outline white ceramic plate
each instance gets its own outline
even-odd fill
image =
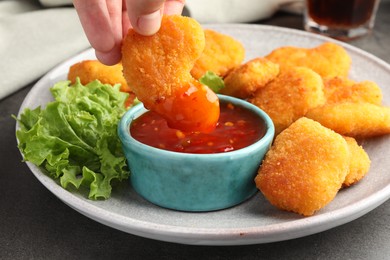
[[[30,163],[27,163],[31,170],[43,185],[66,204],[83,214],[96,221],[128,233],[159,240],[189,244],[218,245],[235,245],[261,243],[291,239],[317,233],[351,221],[367,213],[387,200],[390,196],[390,165],[387,159],[390,155],[390,135],[370,140],[365,140],[363,144],[372,161],[371,169],[366,177],[358,184],[347,189],[342,190],[332,202],[313,216],[305,218],[293,213],[281,211],[270,205],[259,193],[247,201],[233,208],[214,212],[200,213],[179,212],[158,207],[153,205],[139,197],[126,182],[116,189],[109,200],[103,201],[93,201],[86,199],[85,194],[65,190]],[[277,47],[289,45],[307,47],[313,47],[327,41],[334,41],[323,37],[300,31],[275,27],[255,25],[209,25],[208,27],[232,36],[243,43],[247,52],[246,60],[265,55]],[[343,45],[351,56],[353,61],[350,77],[356,80],[374,80],[381,86],[384,96],[384,104],[390,105],[390,65],[367,53],[351,46],[338,42]],[[34,108],[39,105],[44,105],[52,99],[49,89],[55,82],[65,79],[70,65],[80,60],[96,58],[92,50],[87,50],[55,68],[46,75],[34,86],[25,99],[19,111],[27,107]]]

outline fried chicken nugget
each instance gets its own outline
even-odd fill
[[[349,169],[350,152],[347,144],[345,140],[342,136],[312,120],[304,117],[299,119],[276,137],[274,143],[266,155],[255,179],[256,185],[268,200],[272,204],[280,209],[295,212],[306,216],[310,216],[333,200],[340,188],[341,188]]]
[[[160,114],[167,120],[170,127],[186,131],[195,131],[208,132],[214,129],[219,117],[219,100],[215,93],[207,87],[201,84],[191,76],[190,72],[195,62],[202,54],[205,44],[204,32],[199,23],[192,18],[175,15],[163,17],[160,30],[152,36],[143,36],[130,29],[123,42],[122,53],[123,72],[126,80],[137,96],[147,108]]]
[[[207,71],[211,71],[222,77],[223,77],[232,69],[237,66],[241,64],[244,59],[245,55],[245,50],[242,44],[238,41],[230,36],[208,29],[204,29],[206,43],[205,48],[200,58],[196,62],[194,66],[191,71],[194,78],[198,79],[206,73]]]
[[[73,64],[70,68],[68,74],[68,78],[73,84],[78,76],[80,78],[80,82],[84,85],[92,81],[97,80],[104,84],[111,84],[109,85],[121,84],[120,90],[124,92],[131,92],[131,89],[128,85],[123,75],[122,70],[122,64],[120,63],[112,66],[108,66],[103,64],[97,60],[86,60]]]
[[[343,187],[347,187],[352,185],[356,183],[362,179],[366,174],[369,170],[371,162],[368,154],[364,151],[363,147],[359,145],[355,139],[351,137],[344,137],[348,145],[351,154],[351,158],[348,173],[343,183]]]
[[[366,102],[378,105],[382,104],[382,92],[378,85],[375,82],[369,81],[356,82],[347,78],[342,77],[324,78],[324,91],[327,102],[325,103],[330,104],[344,102]]]
[[[334,77],[339,76],[346,77],[349,72],[351,64],[351,59],[350,57],[343,47],[337,44],[328,42],[329,43],[324,43],[314,48],[302,48],[289,46],[277,48],[265,57],[271,61],[280,64],[282,68],[287,67],[304,66],[312,69],[323,77]]]
[[[347,136],[358,138],[364,138],[382,135],[390,133],[390,107],[384,107],[368,103],[364,103],[342,102],[344,103],[329,104],[312,109],[306,114],[306,117],[310,118],[335,131],[340,134]]]
[[[221,94],[233,96],[244,99],[251,97],[256,91],[256,90],[265,86],[271,81],[276,78],[279,73],[279,65],[263,58],[255,58],[237,67],[230,72],[224,79],[225,87],[221,89]]]
[[[325,103],[325,99],[323,91],[323,82],[321,77],[311,69],[303,67],[295,67],[281,72],[276,78],[264,87],[257,90],[253,98],[249,99],[249,101],[264,110],[271,118],[275,126],[275,134],[279,133],[286,128],[296,120],[305,115],[309,110]]]

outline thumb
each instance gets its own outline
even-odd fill
[[[161,25],[161,21],[163,13],[172,14],[180,14],[184,6],[184,0],[126,0],[127,10],[130,22],[135,31],[143,35],[151,35],[157,32]]]
[[[163,7],[165,0],[126,0],[126,7],[130,22],[135,31],[143,35],[151,35],[155,33],[159,30],[161,23],[162,13]]]

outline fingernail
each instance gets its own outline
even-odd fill
[[[184,6],[184,2],[178,1],[167,1],[166,3],[165,1],[164,14],[169,15],[174,15],[181,14],[183,10]]]
[[[158,10],[153,13],[145,15],[139,17],[137,23],[137,32],[141,34],[146,36],[154,34],[158,31],[161,25],[161,12],[162,11]]]

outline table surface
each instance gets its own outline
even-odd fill
[[[80,214],[59,200],[52,194],[36,179],[22,160],[16,145],[15,132],[15,121],[9,116],[17,113],[23,100],[33,85],[33,83],[16,93],[0,101],[0,124],[1,128],[0,145],[1,170],[0,177],[0,259],[76,259],[124,258],[145,259],[157,258],[167,259],[282,259],[390,259],[390,200],[360,218],[338,227],[316,234],[292,240],[263,244],[231,247],[193,246],[157,241],[122,232],[100,224]],[[373,54],[390,64],[390,1],[381,1],[374,32],[368,36],[348,43]],[[255,23],[302,29],[302,16],[285,13],[278,13],[270,19]]]

